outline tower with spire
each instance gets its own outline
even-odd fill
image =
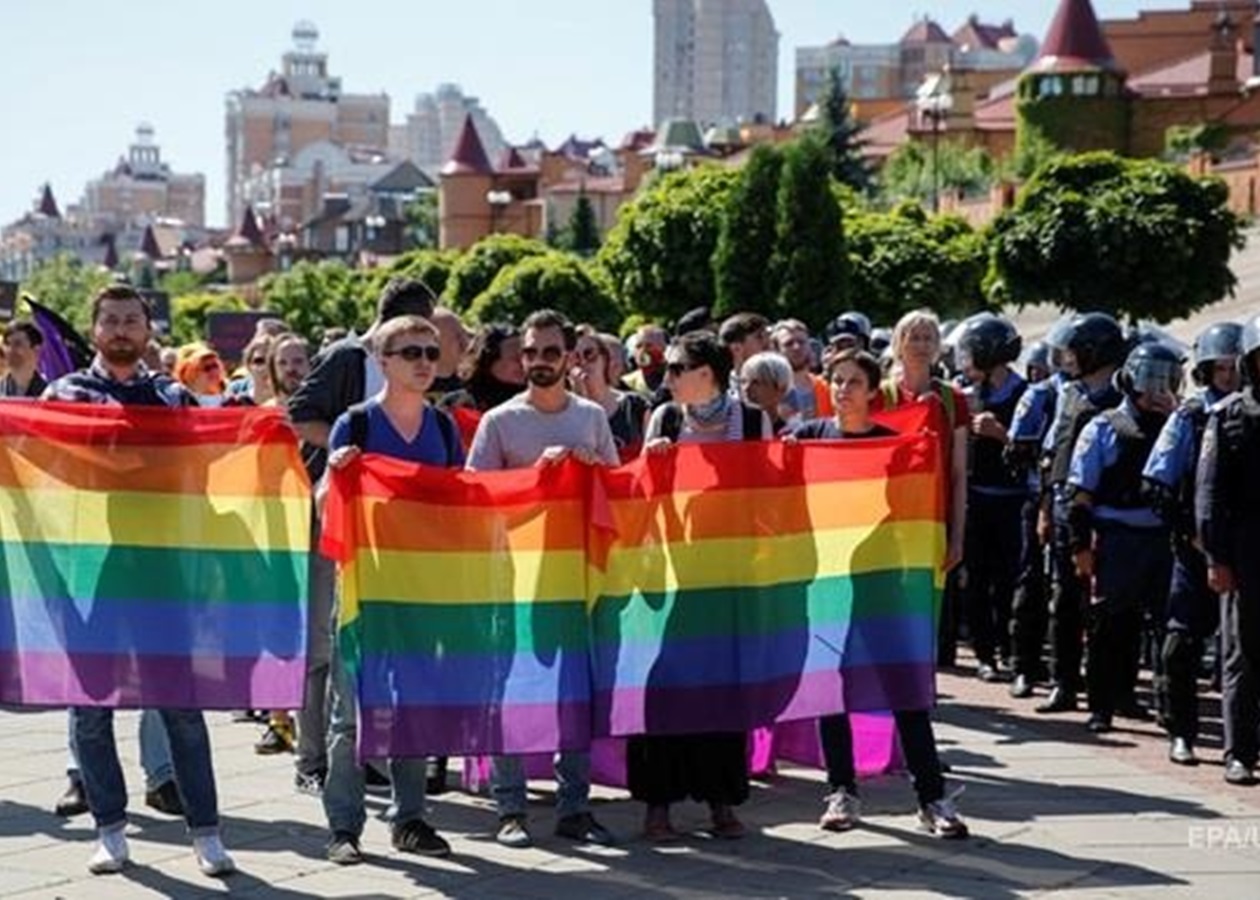
[[[1022,149],[1044,140],[1059,149],[1072,152],[1106,149],[1127,153],[1130,141],[1130,99],[1126,91],[1126,74],[1115,60],[1090,0],[1061,0],[1038,56],[1020,78],[1017,102],[1017,143]]]
[[[440,170],[439,204],[440,244],[443,248],[466,248],[497,229],[505,204],[496,205],[491,201],[498,201],[500,192],[495,190],[495,173],[470,113],[465,120],[451,157]]]

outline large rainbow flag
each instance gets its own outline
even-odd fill
[[[924,708],[933,704],[934,614],[945,538],[939,443],[934,434],[917,434],[871,441],[786,445],[765,443],[689,446],[609,471],[568,463],[552,468],[476,474],[431,469],[368,455],[338,474],[328,501],[323,548],[342,564],[341,647],[359,682],[361,756],[533,752],[586,747],[594,736],[744,729],[841,711]],[[899,424],[923,425],[922,411],[896,416]]]
[[[277,409],[184,410],[49,403],[0,402],[0,702],[8,704],[191,708],[297,708],[303,700],[311,491],[292,432]]]

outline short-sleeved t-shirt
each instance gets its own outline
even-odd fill
[[[407,441],[395,428],[383,409],[378,399],[373,398],[362,404],[367,416],[367,427],[363,451],[432,466],[462,467],[464,463],[463,447],[453,426],[451,428],[453,439],[449,448],[444,433],[437,417],[442,414],[430,406],[426,407],[421,428],[413,440]],[[330,451],[350,444],[350,421],[351,411],[347,411],[339,416],[332,428],[329,439]]]
[[[555,446],[590,451],[603,465],[618,466],[619,457],[606,413],[602,406],[569,393],[567,405],[558,412],[543,412],[529,402],[529,395],[526,391],[485,413],[479,422],[468,457],[467,466],[470,470],[485,471],[525,468],[535,465],[546,449]]]
[[[872,423],[872,429],[859,434],[842,432],[834,418],[820,418],[807,421],[802,423],[792,430],[791,434],[799,440],[844,440],[866,439],[895,436],[898,432],[881,424]]]

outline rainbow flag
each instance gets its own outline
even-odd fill
[[[322,547],[341,564],[341,649],[358,682],[360,756],[526,753],[585,747],[596,736],[745,729],[842,711],[925,708],[933,704],[934,619],[945,536],[939,441],[934,433],[884,439],[790,446],[767,443],[694,446],[611,470],[576,465],[493,473],[438,471],[369,454],[338,474],[328,499]],[[901,425],[923,424],[925,412],[890,414]]]
[[[540,751],[588,746],[590,738],[590,676],[586,608],[586,516],[590,471],[574,463],[550,468],[476,474],[422,467],[379,456],[364,456],[334,478],[326,506],[322,548],[340,563],[339,647],[357,682],[359,705],[359,750],[361,757]]]
[[[273,409],[184,410],[11,401],[0,405],[0,703],[24,705],[195,708],[299,708],[305,677],[307,571],[310,536],[310,490],[293,432]]]

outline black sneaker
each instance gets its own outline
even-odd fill
[[[156,789],[147,791],[145,797],[145,804],[156,811],[181,818],[184,814],[184,807],[176,783],[171,779],[159,785]]]
[[[449,843],[424,821],[415,819],[393,828],[391,834],[391,845],[399,851],[423,856],[444,858],[452,855]]]
[[[364,858],[357,838],[349,833],[338,832],[333,835],[326,852],[327,859],[332,863],[343,866],[355,865],[363,862]]]
[[[577,842],[605,846],[610,846],[615,843],[615,839],[610,831],[596,821],[589,811],[564,817],[558,821],[555,830],[557,836],[569,839]]]
[[[296,790],[300,793],[312,796],[321,796],[327,777],[327,770],[321,769],[309,773],[297,772],[294,781]]]
[[[67,818],[83,814],[89,811],[89,807],[83,785],[80,780],[71,778],[65,792],[56,802],[54,811],[57,816]]]
[[[426,762],[426,793],[430,796],[435,796],[445,793],[447,789],[448,761],[446,756],[429,757]]]
[[[390,786],[390,778],[375,766],[368,762],[364,767],[364,771],[365,785],[369,788],[381,788]]]

